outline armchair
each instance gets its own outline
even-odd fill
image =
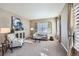
[[[12,41],[12,47],[22,47],[22,46],[24,42],[24,38],[25,40],[24,36],[25,37],[23,33],[24,32],[18,32],[20,33],[16,33],[8,34],[7,37],[9,41]],[[21,36],[21,34],[22,34],[22,35]]]

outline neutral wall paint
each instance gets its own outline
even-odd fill
[[[56,34],[56,23],[55,18],[47,18],[49,19],[44,19],[34,20],[30,20],[30,28],[33,27],[35,27],[35,23],[46,22],[51,22],[52,26],[52,34],[49,35],[55,36]]]
[[[66,50],[67,52],[68,50],[69,46],[68,48],[69,45],[68,34],[68,23],[67,25],[68,19],[68,5],[66,4],[63,9],[61,13],[61,42],[64,47]]]
[[[60,18],[58,16],[57,21],[57,32],[56,35],[57,33],[57,38],[60,39]]]
[[[0,28],[3,27],[1,28],[6,27],[11,28],[11,16],[16,16],[20,18],[21,18],[21,20],[23,23],[25,29],[26,35],[27,38],[29,35],[29,20],[26,19],[18,15],[8,11],[0,8]]]

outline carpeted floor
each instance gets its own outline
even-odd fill
[[[12,51],[14,52],[12,54],[9,50],[5,55],[6,56],[66,56],[66,52],[62,46],[56,41],[41,41],[39,44],[39,41],[35,42],[32,40],[26,40],[22,47],[20,48],[16,48]]]

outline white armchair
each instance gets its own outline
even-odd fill
[[[24,42],[24,38],[18,38],[17,39],[16,34],[12,33],[14,34],[8,34],[7,37],[10,42],[12,42],[12,47],[21,47],[22,46]],[[19,35],[19,34],[18,33],[18,35]]]

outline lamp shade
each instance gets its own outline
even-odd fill
[[[9,33],[10,32],[10,28],[0,28],[0,33]]]
[[[33,28],[29,29],[32,31],[35,29]]]

